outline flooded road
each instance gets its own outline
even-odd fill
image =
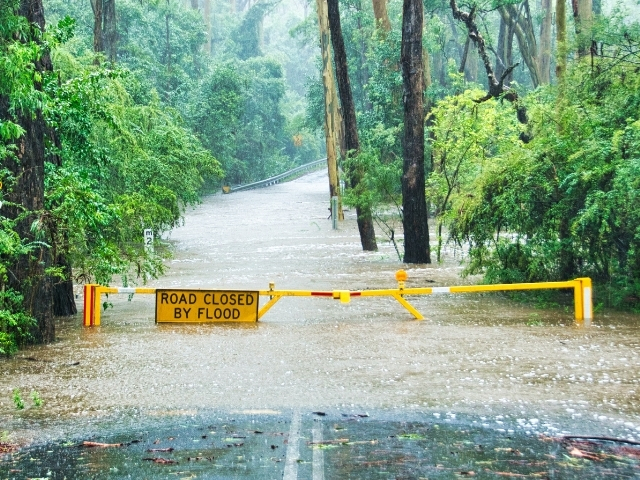
[[[12,359],[0,359],[0,430],[11,441],[26,443],[118,428],[159,419],[200,415],[210,411],[241,412],[325,411],[334,413],[383,412],[394,415],[467,416],[478,425],[506,432],[600,434],[640,440],[640,340],[637,316],[596,312],[592,328],[575,327],[570,294],[565,305],[540,310],[497,295],[461,294],[415,297],[409,300],[427,319],[418,322],[392,298],[354,298],[348,305],[324,298],[283,298],[255,325],[155,325],[152,295],[109,296],[113,307],[103,313],[101,328],[83,329],[81,316],[57,321],[57,343],[27,348]],[[392,246],[379,237],[379,252],[362,253],[354,213],[349,211],[337,232],[330,229],[326,173],[316,172],[295,181],[258,190],[210,196],[200,206],[185,213],[185,223],[167,238],[176,248],[166,276],[151,283],[157,287],[264,290],[272,280],[277,289],[350,290],[395,287],[394,272],[402,267],[408,271],[408,287],[460,285],[472,280],[459,278],[461,253],[449,248],[445,263],[404,268]],[[16,411],[12,397],[19,388],[27,408]],[[29,397],[36,391],[45,404],[37,408]]]

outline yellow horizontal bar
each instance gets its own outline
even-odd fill
[[[261,290],[258,295],[265,296],[278,296],[282,297],[287,296],[297,296],[301,297],[312,296],[325,296],[330,297],[333,295],[333,291],[316,291],[294,290]],[[327,295],[312,295],[315,293],[321,293]]]
[[[419,288],[407,289],[406,288],[402,290],[398,289],[391,289],[369,290],[363,290],[359,292],[361,297],[386,296],[393,296],[397,294],[407,295],[411,295],[432,294],[432,289],[427,287],[423,288]],[[352,294],[353,297],[353,291]]]
[[[522,290],[552,289],[567,288],[575,288],[575,281],[566,281],[564,282],[551,282],[529,283],[506,284],[484,285],[456,286],[449,287],[452,294],[453,293],[477,292],[490,291]]]
[[[99,286],[100,293],[109,294],[131,294],[128,292],[120,292],[120,289],[126,287],[105,287]],[[132,293],[139,294],[156,294],[156,288],[134,288],[135,292]]]

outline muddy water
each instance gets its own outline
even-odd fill
[[[427,318],[418,322],[392,298],[354,298],[348,306],[329,299],[284,298],[256,325],[155,325],[152,296],[110,296],[113,307],[103,314],[101,328],[84,329],[79,316],[57,322],[57,343],[27,349],[11,359],[0,360],[0,429],[19,441],[58,437],[108,419],[114,423],[134,422],[138,416],[164,418],[210,410],[273,411],[295,409],[347,411],[382,410],[475,415],[480,423],[500,429],[503,424],[526,431],[597,433],[640,438],[640,343],[637,317],[615,314],[597,314],[592,328],[575,327],[570,296],[564,306],[541,310],[495,295],[462,294],[420,297],[410,300]],[[292,182],[259,190],[207,197],[202,205],[186,213],[184,224],[167,238],[176,248],[166,276],[151,283],[154,287],[266,289],[271,280],[281,289],[357,289],[395,287],[394,272],[402,267],[392,246],[380,239],[378,253],[362,253],[353,211],[348,212],[338,231],[332,231],[328,213],[326,174],[314,173]],[[470,280],[459,279],[461,252],[449,248],[445,263],[408,267],[408,286],[456,285]],[[28,408],[15,411],[11,392],[19,387]],[[37,409],[27,396],[36,390],[45,403]]]

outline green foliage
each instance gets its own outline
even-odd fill
[[[40,107],[44,100],[42,93],[35,88],[35,84],[41,80],[41,75],[35,71],[35,63],[42,54],[42,47],[34,40],[40,37],[39,30],[28,25],[25,18],[17,15],[19,0],[9,0],[0,4],[0,80],[0,96],[6,104],[8,116],[0,116],[0,158],[9,158],[15,150],[14,142],[24,134],[22,127],[17,123],[16,116],[28,113]]]
[[[226,173],[226,181],[234,184],[266,178],[286,170],[292,165],[291,160],[283,154],[287,144],[285,133],[285,121],[281,105],[285,91],[282,67],[276,59],[262,57],[255,57],[241,63],[231,62],[214,67],[211,74],[202,84],[190,116],[190,122],[206,146],[219,158]]]
[[[39,392],[35,391],[32,391],[31,396],[33,403],[35,407],[41,407],[44,403],[44,402],[40,396]]]
[[[25,18],[17,15],[19,4],[18,0],[9,0],[0,4],[0,80],[0,109],[3,113],[0,117],[0,157],[6,162],[15,161],[16,142],[25,132],[18,122],[19,115],[29,115],[42,106],[47,97],[36,88],[43,77],[35,71],[34,62],[42,56],[43,49],[35,40],[41,37],[40,31],[26,22]],[[18,259],[31,253],[35,245],[24,241],[16,232],[16,221],[0,216],[0,355],[11,355],[30,338],[30,330],[36,321],[24,311],[22,294],[9,286],[9,276],[14,274],[10,272]],[[5,197],[11,190],[14,182],[9,170],[3,165],[0,174],[2,185],[0,192],[0,202],[8,203]]]
[[[427,199],[434,208],[437,219],[437,234],[438,238],[437,257],[440,262],[443,242],[443,224],[448,223],[454,225],[466,204],[474,198],[474,181],[490,171],[493,164],[499,161],[494,157],[505,148],[515,149],[518,142],[519,129],[510,106],[502,104],[494,99],[479,104],[474,101],[483,96],[483,91],[475,88],[454,96],[449,96],[438,102],[431,112],[432,118],[430,147],[432,162],[432,171],[426,183]]]
[[[6,286],[3,291],[0,291],[0,355],[12,355],[17,351],[18,347],[26,343],[30,337],[30,330],[36,323],[34,318],[24,312],[22,305],[23,299],[22,295],[18,292]],[[5,261],[3,261],[2,266],[5,271],[3,274],[2,284],[5,286],[8,280]],[[14,231],[7,232],[6,230],[2,230],[0,236],[5,237],[5,233],[10,233],[14,237],[16,236]],[[17,240],[13,245],[23,248]],[[3,241],[2,250],[5,251],[5,246],[4,241],[7,238],[2,238]]]
[[[13,390],[13,396],[12,398],[16,409],[21,410],[25,408],[25,405],[23,399],[22,401],[20,390],[17,388]]]
[[[239,59],[244,60],[263,55],[260,43],[261,43],[262,24],[265,16],[275,5],[278,1],[267,1],[263,0],[250,7],[248,11],[244,16],[239,26],[232,36],[234,39],[238,50],[237,54]]]
[[[343,198],[344,204],[371,211],[374,220],[387,238],[394,246],[400,260],[402,257],[395,238],[396,232],[400,229],[402,220],[402,206],[400,179],[402,172],[402,163],[400,159],[385,162],[381,161],[377,150],[373,148],[362,149],[358,155],[350,157],[343,162],[345,173],[344,177],[348,179],[355,177],[360,179],[356,188],[347,189]]]
[[[184,104],[196,82],[195,78],[206,68],[206,57],[202,55],[201,47],[205,41],[205,27],[201,13],[188,7],[178,0],[140,2],[136,0],[117,0],[118,28],[118,64],[134,72],[137,77],[143,79],[146,87],[151,86],[159,94],[162,101],[183,111]],[[68,15],[76,20],[76,37],[67,44],[70,53],[77,58],[92,57],[93,21],[92,11],[86,4],[61,0],[44,0],[48,22],[52,24]]]
[[[640,301],[640,141],[640,83],[635,63],[628,59],[640,57],[638,29],[618,25],[609,31],[626,30],[622,45],[612,45],[603,57],[595,59],[593,64],[575,63],[569,68],[562,89],[548,87],[532,93],[526,99],[534,135],[529,145],[507,140],[518,132],[513,129],[505,131],[504,123],[492,132],[493,118],[485,112],[478,124],[465,124],[467,116],[457,117],[466,138],[494,138],[493,146],[474,156],[474,163],[483,158],[483,167],[470,175],[468,179],[460,178],[459,192],[452,195],[450,210],[446,217],[452,237],[459,242],[470,242],[468,273],[484,273],[486,282],[504,282],[562,280],[589,275],[602,287],[607,287],[606,302],[610,304],[637,306]],[[463,140],[457,139],[452,152],[466,145]]]
[[[47,204],[56,225],[53,243],[66,253],[77,274],[86,279],[95,278],[99,283],[108,284],[114,275],[121,275],[126,283],[132,278],[148,279],[163,272],[162,258],[167,252],[156,255],[144,250],[142,234],[145,228],[153,229],[156,237],[176,226],[180,220],[182,207],[197,203],[203,187],[208,182],[213,182],[222,175],[219,163],[202,147],[196,137],[183,126],[179,115],[172,109],[163,108],[152,92],[147,103],[136,102],[130,93],[139,90],[139,80],[127,71],[77,66],[65,81],[47,83],[47,90],[53,100],[47,111],[51,124],[56,126],[60,144],[56,152],[61,157],[61,165],[48,165],[46,180]]]

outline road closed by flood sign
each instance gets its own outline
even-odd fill
[[[259,292],[255,291],[191,290],[159,289],[156,292],[156,323],[201,323],[224,322],[257,322],[258,316]]]

